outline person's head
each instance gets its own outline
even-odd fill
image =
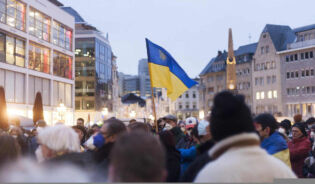
[[[187,130],[191,129],[196,126],[198,122],[197,123],[197,119],[193,117],[190,117],[186,119],[185,122],[186,128]]]
[[[170,131],[163,131],[159,133],[159,137],[161,142],[167,150],[168,149],[175,148],[176,144],[176,140],[173,133]]]
[[[210,125],[208,121],[204,120],[203,120],[199,122],[197,126],[199,138],[201,143],[203,143],[211,139],[212,137],[210,131]]]
[[[138,131],[136,131],[128,134],[124,134],[118,139],[113,148],[110,155],[109,178],[109,182],[163,182],[166,177],[166,169],[165,167],[166,163],[165,154],[162,146],[158,138],[150,134]]]
[[[15,139],[11,136],[5,133],[0,133],[0,167],[1,167],[5,164],[16,160],[19,157],[20,153],[20,147],[16,139]]]
[[[280,122],[279,127],[279,132],[280,132],[284,133],[283,132],[288,135],[289,135],[289,133],[291,129],[291,124],[290,120],[286,119],[284,119],[284,120]],[[284,130],[281,130],[282,129]]]
[[[77,125],[82,126],[84,126],[84,119],[82,118],[78,118],[77,121]]]
[[[163,119],[165,122],[173,127],[176,127],[177,125],[177,118],[175,116],[171,115],[166,115],[168,116],[163,117]]]
[[[302,122],[302,115],[300,114],[296,114],[293,119],[294,119],[294,121],[295,123]]]
[[[50,127],[46,127],[40,131],[39,130],[38,137],[39,149],[41,153],[45,160],[59,156],[67,153],[76,152],[80,152],[80,144],[79,137],[75,131],[70,127],[63,125],[57,125]]]
[[[164,122],[162,118],[159,118],[157,121],[158,126],[159,130],[162,130],[165,126],[165,120]]]
[[[117,119],[109,119],[105,121],[104,120],[104,125],[101,127],[100,132],[102,134],[105,139],[105,143],[111,143],[115,142],[118,137],[119,136],[127,130],[125,124],[121,121]]]
[[[23,133],[21,128],[19,127],[18,127],[15,126],[11,128],[9,132],[12,137],[16,138],[22,135]]]
[[[307,134],[305,127],[306,128],[304,124],[302,123],[295,123],[292,127],[292,137],[293,139],[297,139],[301,138],[308,135]]]
[[[305,123],[307,124],[309,128],[311,128],[313,124],[314,126],[315,122],[315,118],[313,117],[311,117],[307,119]]]
[[[185,122],[179,122],[178,125],[181,129],[181,131],[185,133],[186,131],[186,127]]]
[[[150,128],[147,124],[139,122],[134,122],[136,123],[129,124],[128,127],[127,126],[129,132],[136,131],[142,131],[148,133],[150,132]]]
[[[91,128],[93,131],[93,133],[101,131],[100,130],[100,126],[96,125],[98,124],[93,124]]]
[[[259,134],[262,140],[269,137],[271,135],[278,129],[278,124],[275,118],[271,114],[267,113],[262,113],[264,114],[260,114],[253,119],[256,130]]]
[[[136,119],[131,119],[129,122],[129,124],[132,124],[137,122]]]
[[[87,133],[84,127],[82,126],[81,126],[75,125],[77,126],[72,126],[72,127],[78,135],[79,137],[79,141],[80,139],[81,144],[85,141],[86,135]]]
[[[235,95],[228,91],[224,91],[217,94],[214,99],[214,104],[211,113],[210,120],[211,124],[210,128],[212,136],[214,141],[220,141],[228,137],[239,134],[244,133],[251,133],[255,132],[255,128],[252,119],[251,113],[249,107],[245,103],[245,99],[243,95]]]
[[[200,144],[201,143],[200,138],[198,131],[198,126],[193,126],[195,127],[191,128],[190,133],[190,135],[195,143],[198,144]]]

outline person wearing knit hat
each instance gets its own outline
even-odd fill
[[[303,171],[304,161],[307,157],[309,153],[310,150],[311,152],[311,143],[307,135],[307,133],[305,129],[305,125],[302,123],[295,123],[292,128],[292,140],[288,143],[290,154],[290,158],[292,166],[292,169],[296,174],[299,178],[304,178]]]
[[[260,147],[260,139],[256,132],[249,107],[245,104],[245,97],[242,95],[236,95],[228,91],[224,91],[217,94],[216,95],[213,102],[213,107],[211,111],[210,122],[211,123],[210,130],[213,139],[216,143],[208,152],[209,156],[214,160],[204,166],[202,170],[198,174],[194,182],[201,183],[228,183],[232,182],[241,183],[258,183],[272,182],[277,178],[296,178],[296,177],[290,168],[284,163],[278,159],[268,154],[265,150]]]

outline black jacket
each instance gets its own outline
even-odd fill
[[[176,182],[179,180],[180,174],[180,152],[178,151],[174,148],[166,148],[166,165],[168,174],[167,177],[166,182]]]
[[[81,169],[89,169],[93,167],[93,161],[91,153],[87,152],[82,152],[84,153],[70,153],[55,157],[44,162],[44,165],[49,166],[53,165],[66,164],[70,164],[75,166]]]

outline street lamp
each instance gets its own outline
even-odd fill
[[[107,109],[106,107],[102,109],[102,113],[104,120],[106,116],[107,117],[109,112],[108,111],[108,107]]]
[[[131,111],[129,115],[131,119],[132,118],[135,118],[136,114],[136,112],[135,111]]]

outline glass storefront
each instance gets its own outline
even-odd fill
[[[50,73],[50,49],[47,48],[33,43],[30,43],[29,46],[29,69],[31,69],[42,72],[46,73]]]
[[[25,4],[17,0],[0,0],[0,22],[4,23],[12,27],[22,31],[25,31],[26,10],[26,8]]]
[[[55,51],[53,57],[53,69],[54,75],[70,79],[72,79],[72,57],[66,55]]]
[[[50,17],[47,16],[36,10],[32,8],[30,8],[29,15],[29,33],[34,36],[38,38],[49,42],[50,40],[50,27],[51,23],[50,21]]]

